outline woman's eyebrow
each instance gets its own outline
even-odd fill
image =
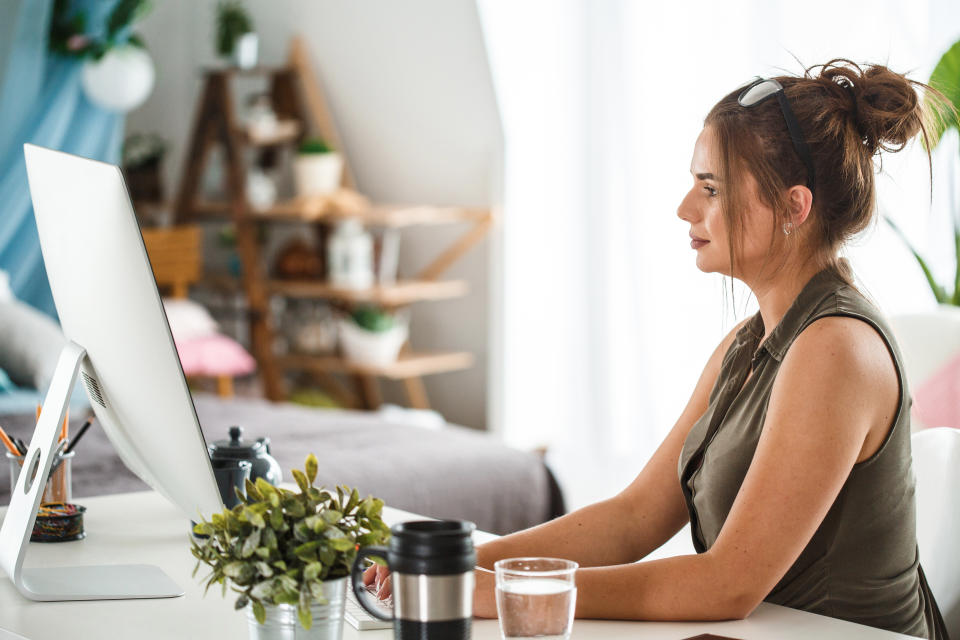
[[[698,180],[714,180],[719,181],[713,173],[706,172],[708,173],[696,173],[695,176]]]

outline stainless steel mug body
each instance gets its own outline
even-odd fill
[[[378,618],[394,621],[394,635],[397,640],[468,640],[471,636],[472,609],[476,555],[472,542],[473,523],[461,521],[425,521],[404,523],[393,526],[390,547],[367,547],[360,550],[353,566],[351,581],[357,599],[365,609]],[[393,616],[387,616],[370,599],[370,595],[362,585],[363,559],[369,556],[385,558],[390,569],[393,598]]]

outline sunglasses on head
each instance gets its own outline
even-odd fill
[[[808,178],[807,185],[813,194],[815,184],[812,157],[802,131],[786,96],[782,85],[775,79],[765,79],[758,76],[747,84],[740,93],[738,97],[738,104],[743,107],[748,108],[761,103],[772,96],[776,96],[796,153],[806,166]]]

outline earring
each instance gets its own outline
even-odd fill
[[[792,222],[788,222],[783,224],[782,228],[784,235],[790,235],[794,228],[794,224]]]

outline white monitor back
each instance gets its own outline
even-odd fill
[[[181,508],[187,517],[197,520],[223,508],[192,400],[184,377],[136,219],[119,167],[28,144],[24,147],[30,187],[43,257],[55,304],[66,337],[83,348],[88,356],[81,363],[80,375],[98,420],[124,463],[145,482]]]

